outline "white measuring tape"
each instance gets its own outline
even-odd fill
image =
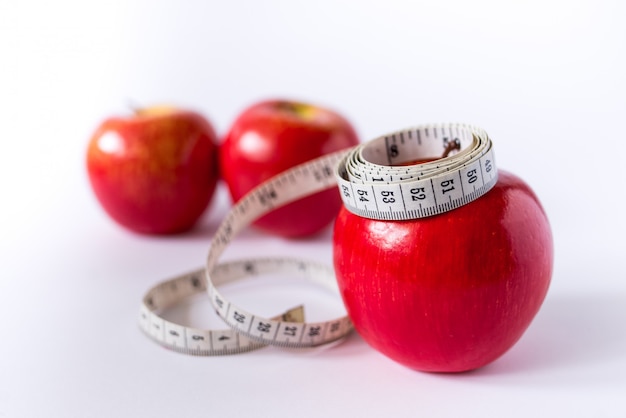
[[[206,283],[203,269],[199,269],[161,283],[149,290],[145,296],[140,313],[140,327],[146,334],[157,342],[174,350],[193,355],[219,355],[240,353],[264,347],[265,344],[255,341],[232,329],[206,330],[187,327],[165,320],[156,313],[168,308],[186,298],[206,291]],[[254,275],[279,272],[303,276],[316,281],[322,280],[325,285],[331,284],[334,279],[332,270],[324,265],[292,259],[265,258],[252,260],[240,261],[219,264],[214,270],[212,277],[214,285],[221,285]],[[287,332],[298,338],[304,335],[302,323],[304,322],[304,306],[299,306],[271,319],[287,323],[298,323],[288,328]],[[259,321],[255,324],[258,333],[264,332],[267,326],[263,321]],[[233,315],[239,316],[245,314],[241,311]]]
[[[218,264],[219,257],[239,232],[258,218],[278,207],[306,196],[338,185],[344,204],[348,210],[362,217],[385,220],[415,219],[442,213],[473,201],[491,189],[497,181],[497,171],[490,139],[484,130],[464,124],[421,125],[383,136],[350,149],[326,155],[281,173],[254,189],[235,204],[220,225],[213,238],[204,268],[163,282],[150,289],[144,297],[140,312],[140,327],[152,339],[170,349],[196,355],[214,355],[239,353],[269,345],[294,348],[314,347],[342,339],[353,329],[350,319],[346,316],[327,321],[311,323],[305,322],[301,306],[272,318],[256,315],[230,302],[218,291],[218,287],[230,282],[263,273],[280,271],[303,276],[336,292],[337,287],[332,269],[308,261],[280,258],[240,261]],[[203,290],[207,292],[218,315],[230,328],[222,330],[201,330],[170,322],[162,318],[161,311]],[[425,160],[430,162],[413,164]]]

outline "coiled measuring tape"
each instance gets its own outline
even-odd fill
[[[159,283],[147,292],[141,305],[139,322],[142,330],[157,343],[176,351],[198,355],[214,355],[239,353],[270,345],[293,348],[314,347],[342,339],[353,329],[348,315],[322,322],[305,323],[302,307],[298,307],[272,318],[256,315],[230,302],[217,289],[224,284],[260,274],[279,271],[302,276],[337,293],[337,285],[331,268],[313,262],[295,259],[275,258],[244,260],[218,264],[220,256],[238,233],[258,218],[285,204],[331,187],[338,187],[344,204],[348,210],[360,216],[383,220],[404,220],[421,218],[446,212],[475,200],[490,190],[497,182],[497,171],[491,141],[485,130],[464,124],[440,124],[419,126],[383,136],[350,149],[329,154],[283,172],[252,190],[233,206],[218,228],[212,240],[204,268]],[[229,328],[222,330],[201,330],[168,321],[162,317],[162,311],[196,293],[206,291],[217,314]]]

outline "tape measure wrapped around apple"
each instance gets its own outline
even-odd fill
[[[547,217],[537,197],[521,179],[509,173],[497,170],[490,139],[482,129],[462,124],[420,125],[381,137],[348,150],[330,154],[286,171],[254,189],[236,204],[221,224],[212,241],[202,279],[198,271],[188,282],[206,290],[218,314],[243,342],[244,349],[268,345],[308,347],[326,344],[344,337],[354,327],[367,343],[390,358],[413,369],[438,372],[459,372],[481,367],[500,357],[522,336],[541,306],[550,284],[553,259],[552,237]],[[334,277],[304,261],[264,260],[275,268],[295,263],[304,274],[326,286],[337,287],[349,316],[319,323],[308,323],[279,316],[275,318],[259,317],[229,302],[217,289],[224,280],[219,257],[237,234],[255,220],[279,206],[338,184],[344,204],[335,222],[333,240]],[[162,319],[154,302],[154,291],[171,304],[187,294],[173,295],[166,282],[152,289],[144,299],[140,323],[143,329],[162,345],[194,354],[246,351],[235,346],[227,348],[211,345],[209,336]],[[243,279],[245,272],[235,276]]]

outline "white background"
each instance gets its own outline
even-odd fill
[[[624,172],[626,97],[626,6],[620,1],[353,1],[118,1],[94,2],[0,0],[0,417],[277,416],[509,416],[626,417],[626,276],[624,266]],[[202,111],[222,134],[244,106],[268,97],[296,98],[332,107],[351,119],[363,140],[415,124],[454,121],[476,124],[486,129],[494,140],[499,166],[523,177],[536,191],[550,216],[557,250],[552,285],[544,306],[521,341],[502,358],[475,373],[437,376],[408,370],[372,350],[356,334],[333,348],[287,353],[271,348],[244,355],[216,358],[194,358],[164,350],[141,335],[135,319],[143,292],[160,280],[202,265],[215,226],[229,207],[223,188],[199,228],[186,236],[155,238],[132,235],[111,222],[98,206],[88,186],[84,166],[85,146],[98,121],[111,114],[126,112],[129,106],[168,102]],[[248,230],[229,249],[232,258],[260,254],[299,254],[330,262],[330,231],[309,242],[289,243]],[[210,309],[200,300],[182,313],[199,322]]]

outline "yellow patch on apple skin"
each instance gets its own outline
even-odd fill
[[[282,111],[293,114],[300,118],[307,120],[311,120],[315,119],[317,114],[319,113],[319,109],[314,106],[303,103],[295,102],[288,102],[284,101],[286,102],[281,102],[277,105]]]
[[[147,117],[167,115],[175,113],[179,111],[178,108],[171,105],[155,105],[150,107],[134,109],[134,113],[138,116],[143,116]]]

